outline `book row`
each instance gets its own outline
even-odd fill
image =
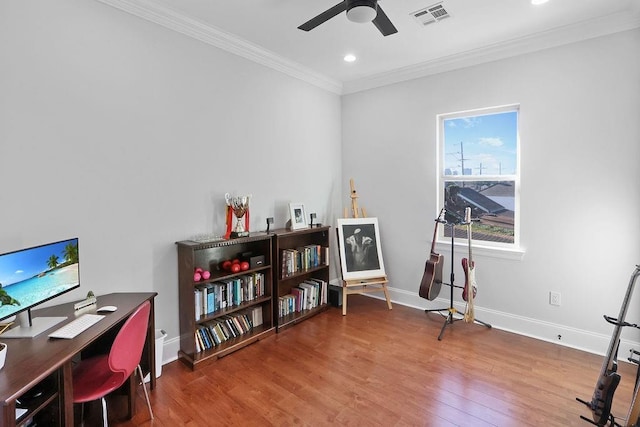
[[[283,317],[293,313],[311,309],[323,304],[327,304],[327,282],[323,280],[314,278],[306,280],[291,288],[290,293],[279,297],[279,317]]]
[[[199,320],[203,316],[213,313],[219,310],[236,306],[244,302],[248,302],[265,295],[265,278],[264,273],[256,272],[256,273],[244,275],[225,280],[198,285],[194,291],[195,303],[195,321]]]
[[[200,325],[195,332],[196,352],[198,352],[216,347],[228,340],[244,335],[252,331],[256,327],[262,325],[263,321],[262,310],[262,306],[257,306],[232,315],[224,315]]]
[[[309,245],[291,249],[284,249],[282,252],[282,277],[288,277],[303,271],[323,265],[329,265],[329,248],[318,245]]]

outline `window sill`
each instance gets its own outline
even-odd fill
[[[526,252],[524,248],[520,247],[507,248],[487,246],[473,244],[472,249],[474,257],[477,256],[511,260],[518,261],[522,261]],[[440,254],[446,253],[450,253],[451,247],[451,242],[443,242],[437,241],[435,251]],[[456,254],[468,254],[468,243],[460,243],[456,242],[454,250]]]

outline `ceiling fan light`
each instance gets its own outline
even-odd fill
[[[377,15],[376,2],[364,1],[359,2],[352,2],[355,3],[352,7],[348,8],[346,13],[349,20],[353,22],[361,23],[365,23],[370,22],[375,19]]]

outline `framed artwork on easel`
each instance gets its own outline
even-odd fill
[[[386,276],[384,266],[381,248],[380,237],[377,218],[340,218],[337,220],[338,228],[338,239],[343,280],[355,280],[377,278]]]

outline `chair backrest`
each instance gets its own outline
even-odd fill
[[[122,372],[125,379],[130,376],[140,362],[147,333],[150,311],[150,301],[145,301],[126,321],[118,333],[112,345],[109,357],[109,365],[111,370],[117,372]]]

